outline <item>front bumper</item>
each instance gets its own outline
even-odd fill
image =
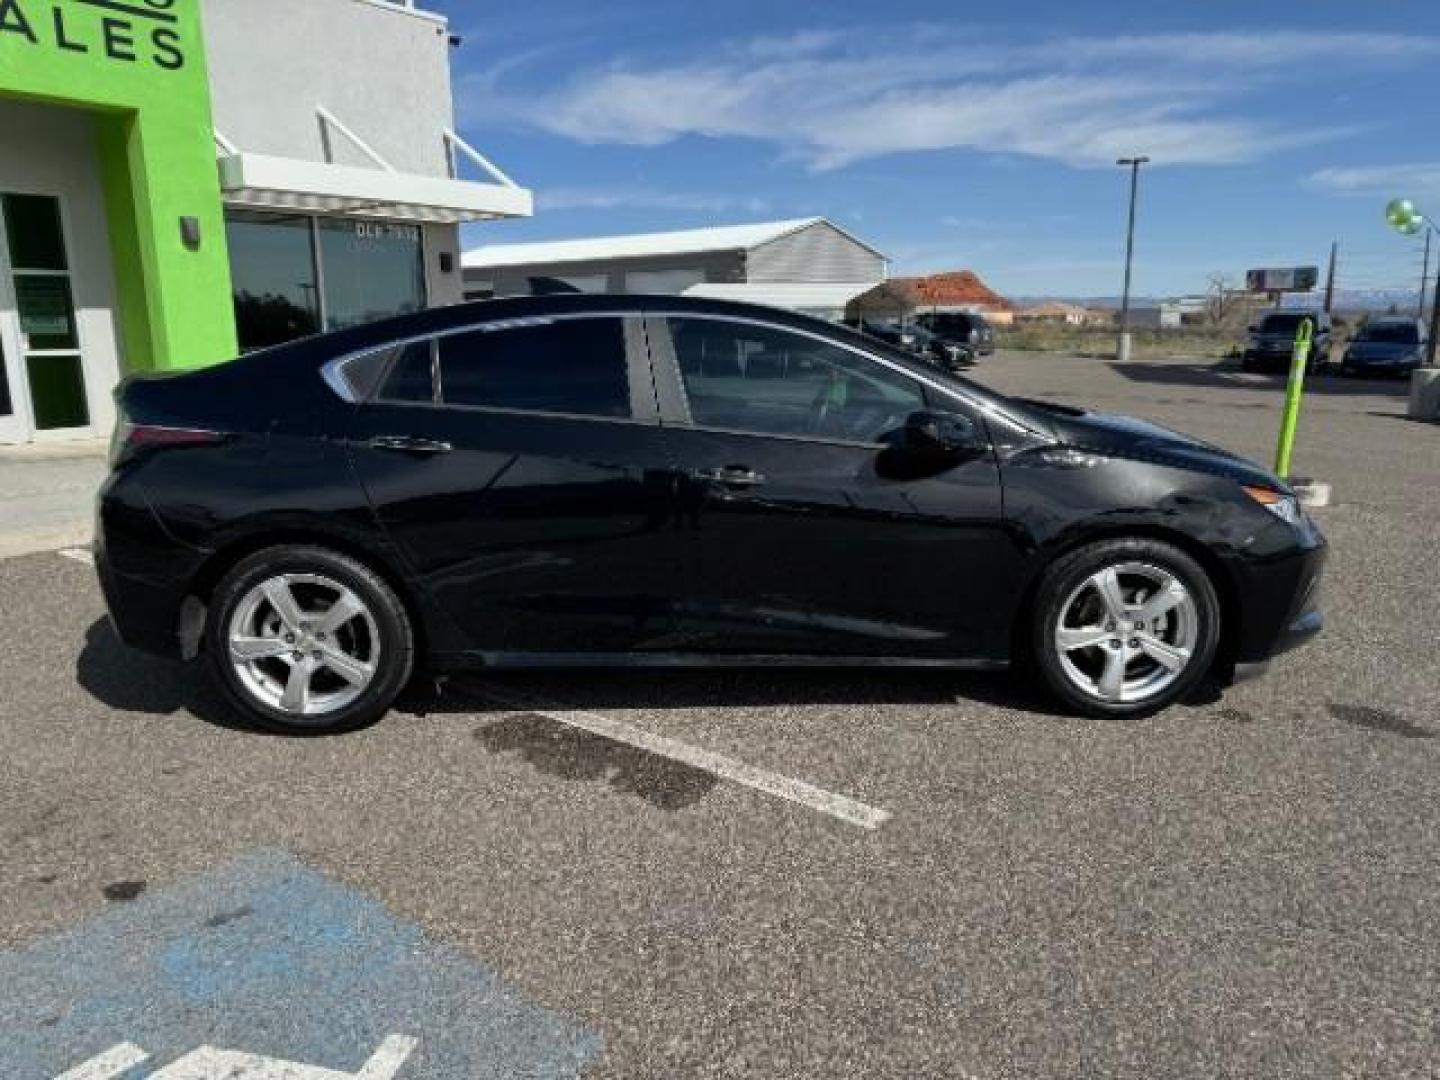
[[[1324,621],[1320,603],[1323,572],[1328,558],[1328,546],[1318,529],[1307,519],[1297,548],[1271,556],[1249,558],[1231,566],[1239,625],[1232,643],[1234,665],[1239,669],[1264,663],[1304,644],[1322,632]]]
[[[1243,355],[1246,360],[1253,364],[1267,369],[1282,370],[1289,370],[1293,360],[1293,347],[1287,347],[1282,350],[1252,347],[1245,350]]]
[[[1259,679],[1267,674],[1272,665],[1273,657],[1299,647],[1320,634],[1325,626],[1322,612],[1317,608],[1301,615],[1286,627],[1279,639],[1274,653],[1265,659],[1247,663],[1235,663],[1229,680],[1232,685]]]

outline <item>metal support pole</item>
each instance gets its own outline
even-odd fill
[[[1437,343],[1437,336],[1440,336],[1440,265],[1437,265],[1435,292],[1430,315],[1429,334],[1427,346],[1426,363],[1427,367],[1434,367],[1436,363]],[[1427,238],[1436,231],[1431,227],[1427,234]],[[1436,264],[1440,264],[1439,258]]]
[[[1324,306],[1324,310],[1327,314],[1332,313],[1337,269],[1338,253],[1338,241],[1332,243],[1327,278]]]
[[[1123,362],[1128,361],[1130,354],[1129,314],[1137,207],[1138,175],[1140,167],[1151,159],[1145,156],[1118,159],[1117,164],[1130,167],[1131,173],[1124,280],[1120,318],[1118,350],[1119,359]]]
[[[1431,231],[1427,229],[1425,237],[1425,243],[1422,267],[1422,272],[1418,294],[1417,318],[1424,319],[1428,284],[1432,238]]]

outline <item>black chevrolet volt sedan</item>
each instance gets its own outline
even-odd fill
[[[515,666],[890,665],[1021,669],[1076,713],[1121,717],[1156,712],[1210,677],[1224,683],[1316,633],[1324,539],[1279,478],[1226,451],[1135,419],[1006,398],[844,328],[766,307],[672,297],[560,296],[489,301],[434,310],[295,342],[192,374],[128,379],[120,388],[112,473],[100,493],[96,545],[99,576],[118,635],[136,649],[205,662],[236,712],[255,725],[290,731],[348,730],[381,717],[417,670]]]

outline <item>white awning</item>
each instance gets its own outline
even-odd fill
[[[527,189],[518,187],[268,156],[241,152],[218,158],[223,199],[228,206],[273,210],[293,210],[425,222],[450,223],[533,216],[533,194]]]
[[[784,283],[701,283],[684,290],[683,296],[740,301],[804,312],[841,312],[851,300],[875,287],[879,282],[853,283],[788,282]]]

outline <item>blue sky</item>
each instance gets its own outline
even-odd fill
[[[1334,239],[1342,244],[1341,285],[1362,288],[1419,283],[1420,252],[1384,229],[1382,206],[1393,193],[1440,205],[1440,4],[1402,0],[1365,4],[1327,0],[988,3],[614,0],[538,0],[524,4],[428,0],[465,40],[456,57],[455,92],[463,135],[538,195],[535,219],[470,227],[466,243],[596,235],[825,214],[890,254],[899,273],[970,267],[1009,295],[1099,295],[1119,292],[1126,188],[1116,156],[1148,153],[1156,163],[1143,174],[1136,289],[1151,294],[1201,291],[1213,271],[1240,275],[1248,266],[1320,264]]]

